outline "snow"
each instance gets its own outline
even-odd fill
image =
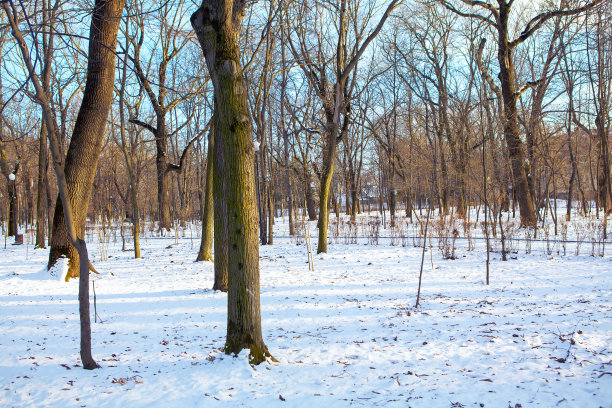
[[[456,260],[444,259],[434,239],[426,254],[420,308],[414,309],[422,249],[411,241],[380,239],[379,245],[370,245],[367,238],[347,245],[341,235],[330,237],[329,254],[314,255],[315,271],[309,271],[306,244],[296,245],[297,239],[276,236],[274,245],[260,247],[262,324],[265,341],[276,360],[251,368],[246,351],[236,357],[223,354],[227,303],[226,294],[212,291],[213,264],[194,261],[199,245],[196,226],[178,236],[159,237],[149,232],[141,241],[143,258],[136,260],[113,239],[103,240],[90,237],[88,244],[94,265],[101,274],[91,276],[92,335],[93,355],[102,368],[90,372],[79,367],[78,281],[61,281],[65,266],[46,272],[47,250],[33,250],[31,244],[0,249],[0,406],[150,407],[155,406],[343,407],[347,406],[422,407],[553,407],[612,407],[612,257],[590,256],[588,239],[577,257],[572,246],[565,257],[558,242],[551,252],[544,243],[534,243],[528,254],[525,242],[517,242],[508,262],[501,261],[499,252],[492,253],[490,286],[485,285],[485,243],[477,240],[474,251],[467,251],[467,240],[457,240]],[[286,219],[275,224],[281,236],[286,229]],[[97,321],[93,320],[95,284]],[[310,223],[310,232],[315,234],[315,223]]]

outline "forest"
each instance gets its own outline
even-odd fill
[[[78,405],[100,406],[100,401],[74,392],[37,391],[53,377],[53,389],[64,387],[57,364],[26,386],[22,360],[61,360],[60,370],[93,369],[67,382],[86,381],[85,389],[110,395],[101,404],[113,406],[128,398],[138,405],[229,403],[265,407],[293,400],[292,405],[367,406],[522,406],[547,406],[606,405],[610,399],[611,290],[608,219],[612,212],[610,149],[612,86],[612,2],[605,0],[200,0],[4,0],[0,2],[0,213],[5,241],[0,269],[0,304],[7,315],[0,327],[4,391],[0,395],[7,406]],[[190,379],[169,393],[152,377],[158,370],[173,382],[187,369]],[[18,347],[33,329],[40,356]],[[498,383],[504,365],[526,374]],[[208,383],[197,383],[196,370],[218,370]],[[457,356],[441,361],[432,344]],[[460,337],[471,333],[501,347],[495,350],[479,340]],[[287,384],[303,375],[304,385],[293,389]],[[141,391],[122,397],[114,388]],[[533,367],[520,365],[533,351]],[[462,364],[479,360],[474,373]],[[394,375],[369,378],[377,369]],[[205,333],[191,327],[199,319]],[[32,314],[34,322],[17,324]],[[504,360],[503,346],[513,358]],[[565,379],[552,386],[556,374]],[[527,386],[529,375],[539,380]]]

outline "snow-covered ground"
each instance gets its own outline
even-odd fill
[[[200,240],[189,231],[178,238],[146,237],[141,240],[143,259],[132,259],[132,252],[121,252],[121,241],[90,238],[90,254],[101,275],[91,275],[96,294],[97,323],[92,320],[93,356],[103,368],[89,372],[79,367],[78,281],[65,282],[44,268],[49,250],[33,250],[31,246],[7,246],[0,251],[0,406],[150,407],[155,406],[342,407],[346,406],[449,407],[612,407],[612,263],[610,238],[603,256],[591,256],[591,242],[587,240],[577,257],[574,244],[563,256],[562,244],[515,242],[507,262],[501,262],[499,251],[492,254],[490,286],[485,285],[485,255],[483,241],[474,242],[475,250],[468,251],[468,240],[457,239],[456,260],[444,259],[436,243],[426,252],[420,308],[414,309],[422,250],[413,239],[382,239],[374,246],[371,239],[358,238],[356,244],[339,229],[337,238],[330,234],[329,254],[314,256],[315,272],[308,269],[306,245],[296,245],[296,239],[276,237],[274,245],[260,248],[262,323],[265,342],[277,361],[250,367],[246,353],[233,357],[224,355],[226,294],[212,292],[213,265],[194,262]],[[279,236],[287,226],[278,220]],[[315,233],[315,222],[308,227]]]

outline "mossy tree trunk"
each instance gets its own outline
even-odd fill
[[[304,168],[305,192],[306,208],[310,222],[311,221],[317,220],[316,208],[315,201],[315,194],[311,176],[310,171],[306,165]]]
[[[327,237],[329,217],[329,207],[331,184],[333,176],[335,159],[337,147],[338,121],[328,120],[326,128],[326,144],[323,159],[323,168],[321,174],[318,228],[319,232],[318,240],[317,253],[327,253]]]
[[[202,218],[202,235],[200,247],[196,261],[213,261],[212,251],[213,245],[213,233],[214,217],[213,200],[214,148],[214,131],[216,127],[213,122],[208,139],[208,146],[206,166],[206,180],[204,190],[204,206]],[[227,278],[224,286],[227,287]],[[217,281],[215,278],[215,286],[217,286]],[[214,288],[217,290],[222,290],[222,288]]]
[[[214,239],[214,282],[213,289],[228,292],[228,231],[227,210],[225,192],[225,178],[220,177],[213,177],[213,181]],[[213,145],[213,175],[216,174],[220,175],[225,174],[225,164],[223,158],[223,148],[222,135],[218,130],[218,117],[215,104],[213,116],[213,125],[214,131],[212,135]]]
[[[199,8],[190,18],[204,54],[213,83],[217,116],[215,125],[219,152],[222,156],[223,172],[214,171],[223,181],[226,215],[225,221],[215,210],[215,217],[226,222],[227,236],[228,308],[227,335],[225,349],[226,353],[237,354],[244,349],[250,349],[250,361],[255,364],[262,362],[270,355],[263,341],[260,308],[258,219],[255,191],[254,156],[254,147],[252,139],[252,122],[248,107],[247,88],[242,71],[238,41],[242,19],[247,5],[247,1],[204,0]],[[220,256],[216,253],[217,262]],[[215,162],[220,158],[216,155]]]

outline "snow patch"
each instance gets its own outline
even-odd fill
[[[65,257],[60,257],[56,262],[48,271],[48,274],[52,277],[60,281],[64,282],[66,278],[68,271],[68,262],[69,260]]]

